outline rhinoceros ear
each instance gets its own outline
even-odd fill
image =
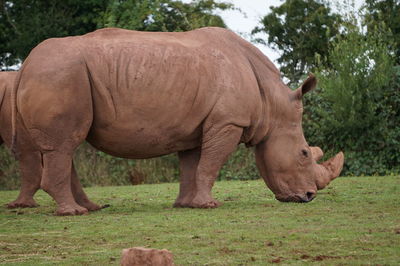
[[[296,98],[300,99],[304,96],[303,95],[312,90],[316,87],[317,83],[317,79],[316,78],[313,74],[309,74],[308,78],[304,81],[302,85],[295,91]]]

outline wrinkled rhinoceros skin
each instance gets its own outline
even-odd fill
[[[85,214],[88,210],[76,202],[71,191],[71,181],[72,155],[77,146],[86,139],[98,149],[113,155],[128,158],[149,158],[177,152],[180,160],[181,179],[180,192],[174,206],[209,208],[216,207],[220,204],[211,196],[211,190],[220,168],[240,142],[255,147],[257,165],[267,185],[281,201],[309,202],[313,199],[317,190],[323,187],[339,174],[343,164],[343,152],[323,164],[317,164],[304,137],[301,124],[302,110],[302,95],[317,86],[315,76],[310,76],[298,90],[292,91],[282,82],[279,72],[267,57],[252,45],[230,31],[219,28],[206,28],[182,33],[159,33],[141,32],[110,28],[100,30],[81,36],[51,39],[44,41],[32,50],[20,71],[13,94],[13,148],[18,153],[18,142],[23,141],[18,124],[22,125],[34,146],[40,151],[43,163],[41,187],[53,197],[58,204],[57,215]]]
[[[33,197],[34,195],[40,187],[41,178],[42,172],[40,151],[36,149],[32,143],[24,143],[23,141],[30,140],[24,135],[27,134],[23,130],[18,133],[22,135],[18,144],[21,156],[19,157],[21,167],[20,171],[21,177],[21,189],[18,198],[14,201],[7,204],[7,208],[17,208],[34,207],[38,206]],[[11,93],[17,73],[18,72],[4,71],[0,73],[0,144],[4,143],[9,149],[11,145],[12,126],[11,115]],[[100,206],[91,202],[85,194],[77,177],[74,167],[72,167],[71,178],[71,186],[75,201],[89,210],[93,211],[100,209]]]

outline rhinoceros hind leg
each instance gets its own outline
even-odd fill
[[[30,151],[31,152],[21,153],[20,160],[21,186],[20,192],[18,198],[14,201],[7,204],[7,208],[31,208],[39,206],[33,198],[34,195],[40,187],[41,177],[42,173],[41,172],[41,156],[39,151],[34,152]]]
[[[55,200],[58,206],[56,213],[56,215],[78,215],[85,214],[89,211],[84,207],[80,206],[75,200],[71,188],[71,177],[72,157],[71,153],[68,153],[60,151],[51,151],[43,154],[43,175],[41,183],[41,187]]]
[[[221,168],[228,158],[230,154],[234,151],[239,143],[243,130],[242,128],[233,125],[229,125],[220,129],[210,128],[203,136],[200,159],[196,174],[196,188],[195,195],[189,207],[198,208],[215,208],[221,205],[217,200],[213,199],[211,194],[211,190]]]
[[[199,162],[200,156],[200,147],[195,149],[178,152],[180,171],[180,187],[179,194],[173,206],[176,207],[191,207],[190,204],[193,199],[195,195],[196,189],[196,180],[195,182],[196,170]]]
[[[75,200],[80,206],[84,207],[89,211],[94,211],[102,209],[102,207],[90,201],[87,196],[83,189],[76,171],[74,164],[72,162],[71,175],[71,186],[73,195]]]

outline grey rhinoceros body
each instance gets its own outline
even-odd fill
[[[74,200],[70,187],[72,156],[74,149],[85,139],[99,149],[114,155],[129,158],[147,158],[177,152],[180,158],[181,190],[175,205],[183,207],[215,207],[219,204],[211,196],[211,189],[219,169],[240,142],[256,146],[257,164],[264,179],[280,200],[295,201],[310,201],[318,190],[339,174],[343,160],[342,154],[319,166],[312,157],[310,149],[304,139],[301,127],[301,96],[315,86],[315,78],[311,77],[295,92],[290,91],[281,80],[278,70],[259,50],[230,31],[218,28],[205,28],[183,33],[149,33],[115,29],[104,29],[81,36],[47,40],[34,49],[25,62],[17,81],[14,126],[17,144],[19,136],[18,118],[22,121],[32,142],[40,150],[44,167],[41,186],[58,202],[58,214],[79,214],[87,211]]]
[[[215,126],[236,125],[245,129],[243,141],[249,142],[253,140],[255,132],[263,123],[262,102],[256,77],[252,69],[249,58],[262,55],[257,50],[231,32],[223,29],[215,28],[182,33],[158,33],[136,32],[118,29],[103,29],[83,36],[59,39],[50,39],[35,49],[47,50],[49,61],[59,64],[62,57],[63,67],[85,75],[85,79],[79,90],[85,90],[86,96],[76,97],[80,101],[86,101],[87,109],[92,108],[93,118],[88,140],[98,148],[114,155],[130,158],[146,158],[194,148],[200,145],[204,122],[209,116],[218,121],[209,121],[209,127]],[[267,73],[272,82],[280,82],[279,72],[268,60]],[[43,103],[37,103],[39,111],[43,113],[48,103],[46,98]],[[62,48],[52,51],[54,45]],[[60,75],[55,67],[54,76]]]

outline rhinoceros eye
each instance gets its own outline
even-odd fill
[[[308,157],[309,155],[307,150],[303,149],[302,148],[302,152],[301,150],[303,156]]]

